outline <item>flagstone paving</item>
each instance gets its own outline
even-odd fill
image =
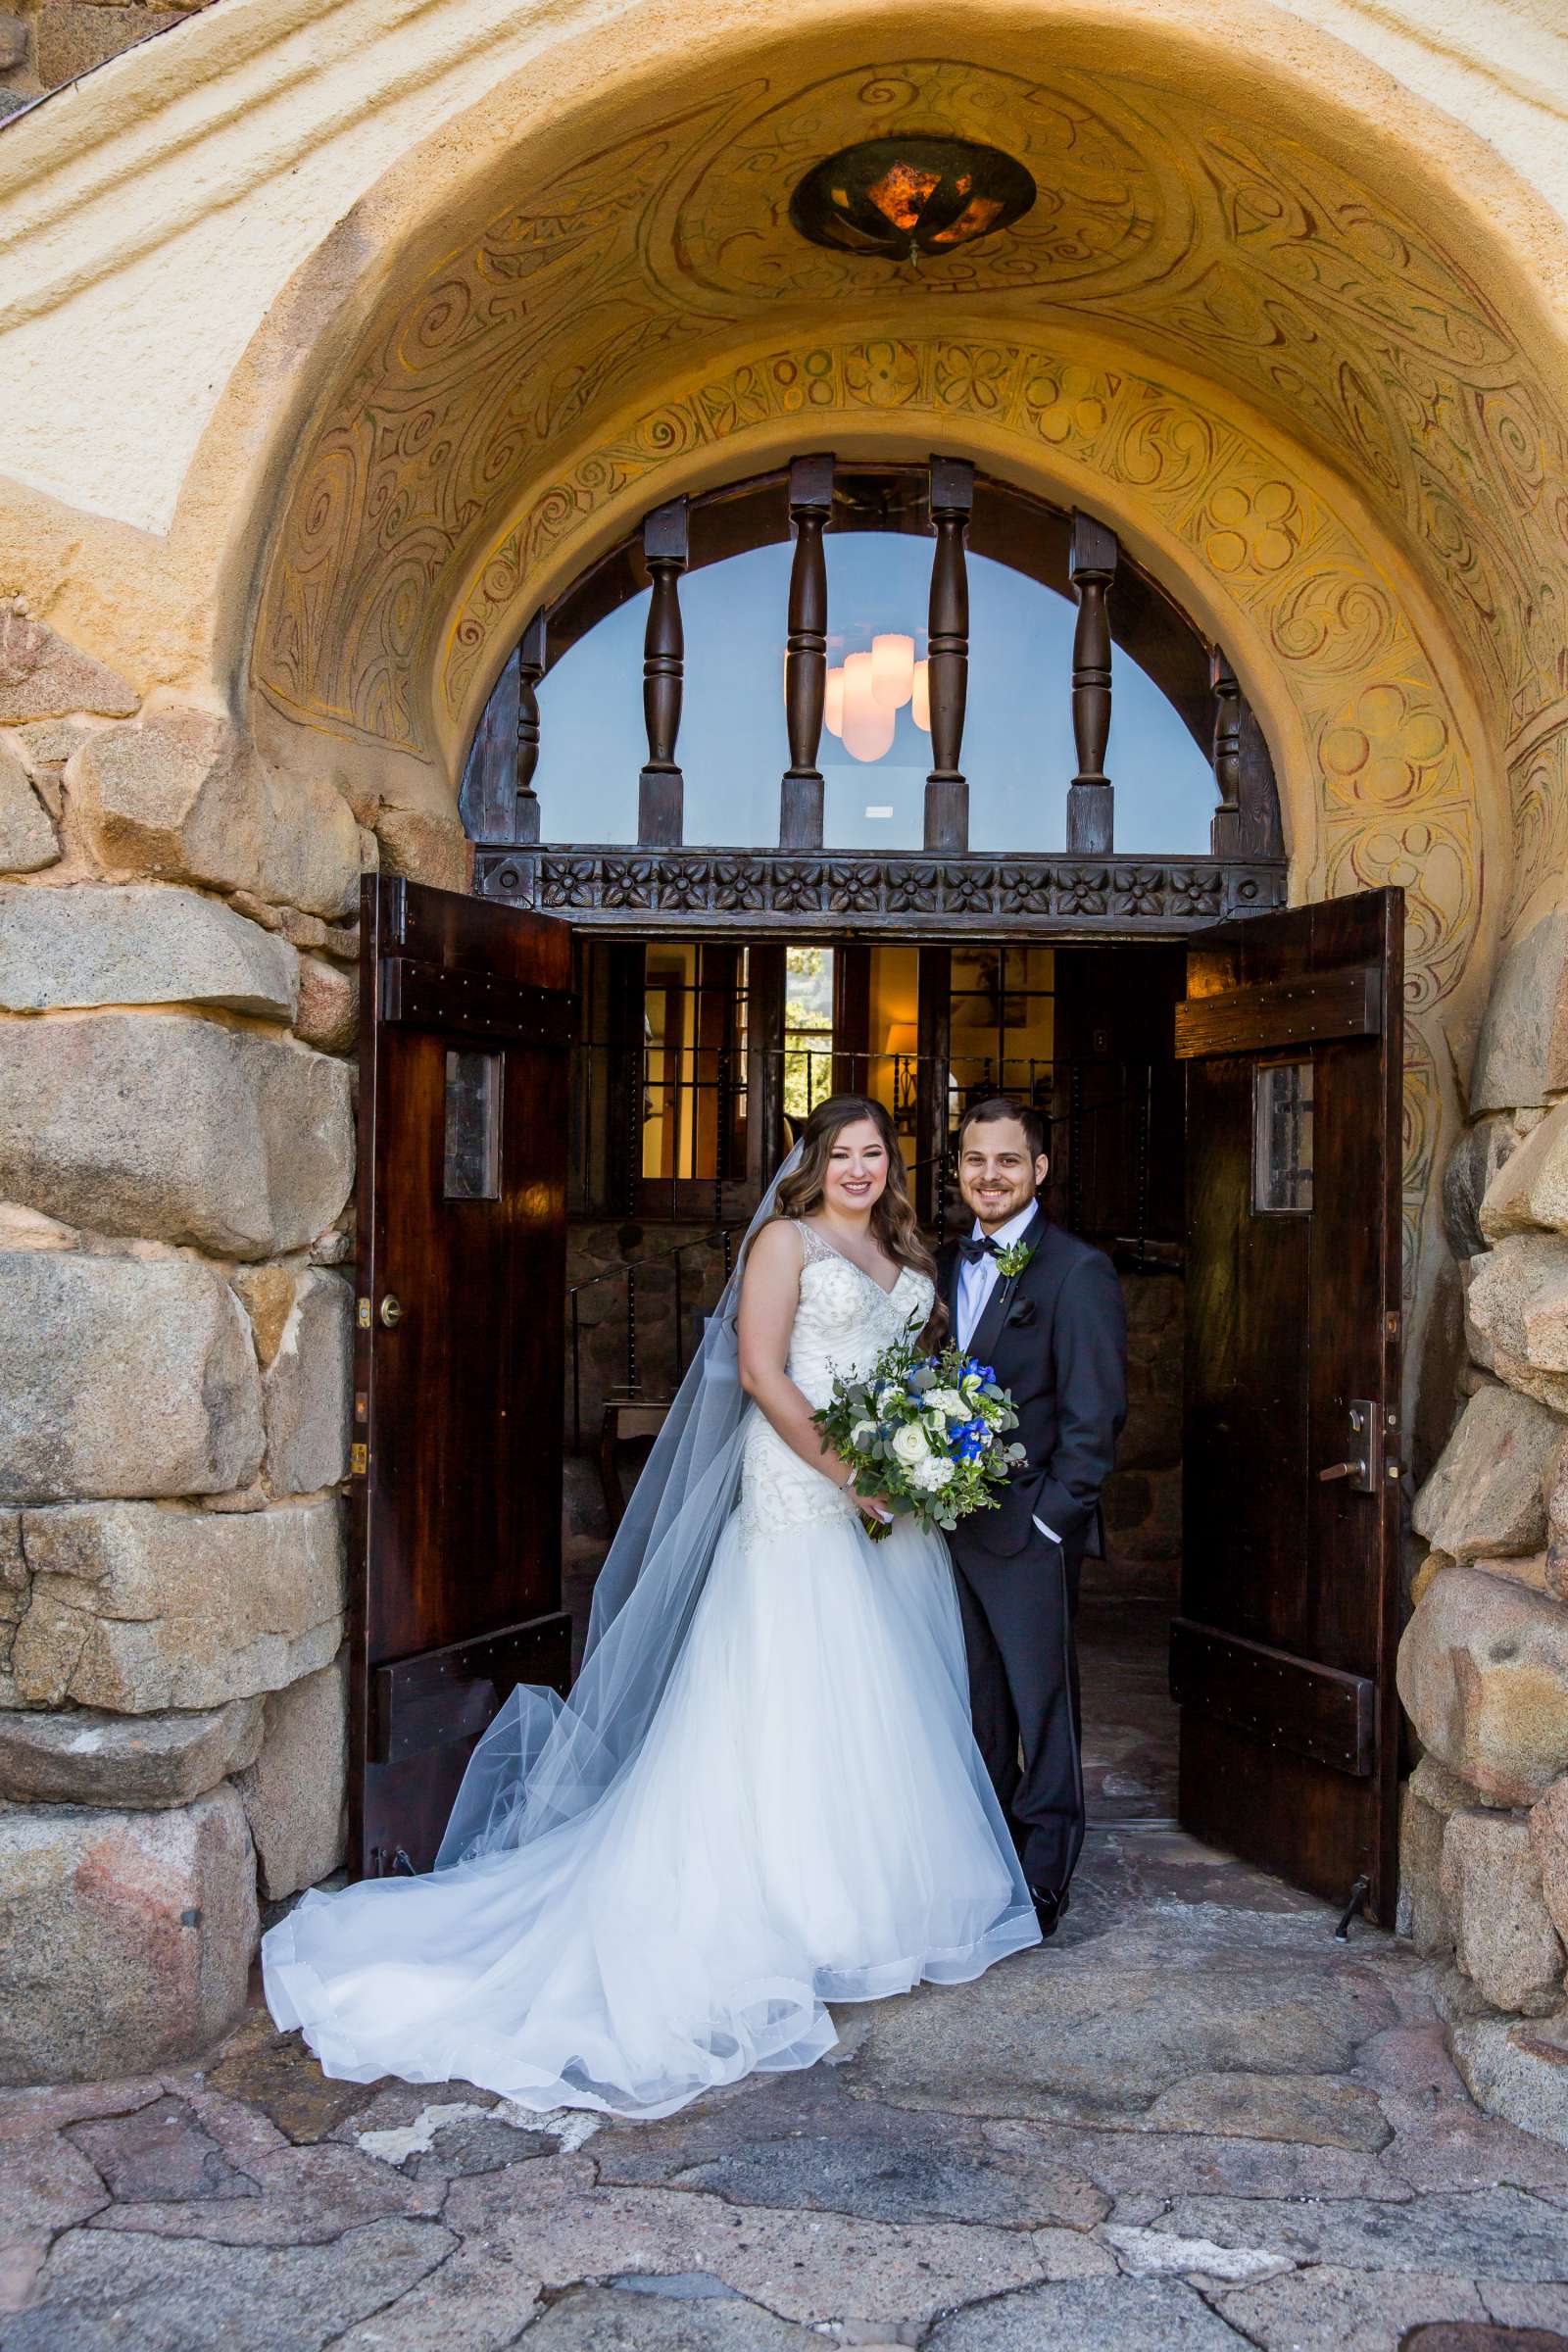
[[[466,2085],[331,2084],[258,2007],[209,2065],[115,2085],[0,2094],[0,2352],[301,2352],[330,2345],[362,2352],[786,2352],[826,2342],[956,2352],[1542,2352],[1568,2345],[1568,2151],[1479,2114],[1447,2059],[1428,1967],[1406,1946],[1361,1926],[1340,1945],[1328,1908],[1157,1827],[1092,1837],[1068,1920],[1052,1945],[1005,1963],[977,1984],[841,2013],[841,2047],[810,2074],[755,2080],[651,2126],[527,2115]]]

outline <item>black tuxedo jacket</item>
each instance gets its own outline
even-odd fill
[[[1062,1230],[1038,1209],[1021,1242],[1034,1252],[1022,1273],[1010,1279],[999,1276],[966,1350],[1010,1391],[1020,1423],[1007,1442],[1024,1445],[1027,1460],[1001,1492],[1000,1508],[977,1511],[961,1521],[953,1541],[955,1549],[1009,1556],[1024,1548],[1037,1516],[1056,1532],[1069,1558],[1081,1557],[1097,1520],[1100,1489],[1110,1468],[1126,1409],[1126,1331],[1124,1298],[1107,1255]],[[956,1340],[958,1249],[953,1241],[938,1255],[939,1286]]]

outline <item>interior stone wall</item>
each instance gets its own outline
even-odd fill
[[[1552,912],[1519,938],[1501,966],[1470,1075],[1468,1123],[1446,1167],[1446,1226],[1461,1279],[1448,1303],[1456,1373],[1451,1437],[1414,1503],[1413,1527],[1422,1544],[1397,1677],[1420,1757],[1403,1792],[1399,1922],[1424,1952],[1451,1962],[1447,1997],[1456,2058],[1477,2098],[1520,2123],[1568,2142],[1568,913]]]
[[[1103,1509],[1107,1545],[1113,1555],[1132,1561],[1169,1563],[1173,1595],[1182,1544],[1182,1461],[1184,1388],[1185,1280],[1179,1273],[1126,1273],[1120,1278],[1128,1322],[1128,1412],[1117,1449],[1116,1466],[1104,1489]]]
[[[209,2046],[243,2009],[259,1906],[323,1876],[341,1857],[345,1753],[341,1486],[347,1470],[351,1371],[353,1115],[360,829],[341,798],[270,777],[223,716],[191,706],[143,704],[124,680],[9,604],[0,627],[0,2082],[24,2082],[138,2071]]]

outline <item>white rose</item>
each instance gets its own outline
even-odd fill
[[[964,1398],[956,1392],[951,1389],[933,1389],[927,1393],[923,1402],[929,1408],[936,1408],[949,1418],[962,1420],[970,1417],[969,1408]]]
[[[926,1459],[931,1451],[925,1430],[918,1423],[912,1422],[900,1428],[892,1440],[892,1447],[896,1458],[907,1468]]]

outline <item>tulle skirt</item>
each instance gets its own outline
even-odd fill
[[[825,2004],[898,1994],[922,1980],[959,1983],[1039,1937],[1032,1902],[971,1734],[960,1622],[946,1546],[906,1519],[876,1545],[851,1516],[760,1534],[737,1514],[726,1527],[670,1682],[640,1750],[591,1809],[520,1846],[414,1879],[368,1881],[332,1895],[311,1892],[263,1941],[266,1997],[280,2028],[300,2028],[329,2077],[474,2082],[536,2111],[570,2106],[656,2118],[753,2071],[808,2067],[836,2041]]]

